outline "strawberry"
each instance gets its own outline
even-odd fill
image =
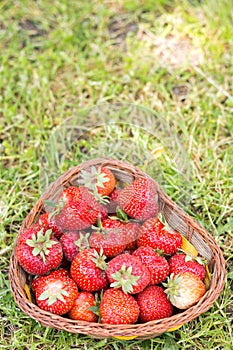
[[[39,225],[34,225],[24,230],[25,231],[19,237],[16,249],[16,255],[19,262],[23,269],[27,272],[33,275],[41,275],[45,274],[51,270],[56,268],[60,265],[63,256],[62,247],[59,241],[54,237],[51,229],[47,230]]]
[[[145,221],[141,228],[139,232],[139,237],[137,241],[137,246],[149,246],[155,249],[162,250],[164,254],[169,254],[171,255],[177,252],[177,250],[181,247],[182,243],[182,236],[178,232],[174,231],[168,231],[161,221],[157,218],[152,218]]]
[[[31,288],[34,293],[35,293],[35,292],[37,288],[46,276],[47,275],[42,275],[38,276],[34,279],[32,280],[31,284]]]
[[[145,220],[152,217],[156,216],[158,212],[158,196],[155,182],[151,179],[147,178],[139,178],[135,180],[121,191],[118,197],[119,205],[122,210],[128,215],[132,218],[139,220]]]
[[[100,305],[100,309],[101,323],[105,324],[132,324],[136,322],[138,318],[139,314],[139,308],[137,303],[133,296],[126,294],[120,290],[116,289],[109,289],[104,292]]]
[[[136,300],[139,306],[140,312],[139,318],[141,322],[147,322],[161,319],[172,316],[173,311],[173,307],[162,287],[158,286],[148,286],[141,292],[136,296]]]
[[[169,265],[165,257],[161,256],[160,255],[156,253],[154,249],[148,246],[149,247],[144,247],[142,246],[133,252],[133,256],[136,256],[140,258],[142,262],[148,269],[150,273],[151,277],[150,284],[157,284],[165,280],[169,274],[169,269],[170,271]]]
[[[202,280],[204,280],[206,275],[206,271],[205,267],[199,258],[198,262],[189,255],[184,254],[180,253],[182,254],[176,254],[171,257],[169,261],[170,268],[170,272],[175,274],[174,275],[180,274],[178,273],[183,272],[191,272],[195,274]]]
[[[78,253],[74,259],[71,264],[70,272],[73,279],[82,290],[91,292],[93,291],[97,291],[107,286],[108,282],[106,272],[107,265],[104,261],[106,257],[103,255],[102,250],[99,254],[95,249],[88,248]]]
[[[150,273],[146,266],[144,266],[139,258],[126,253],[125,254],[121,254],[115,257],[109,261],[107,269],[107,274],[109,281],[111,284],[110,286],[114,288],[122,288],[123,292],[133,294],[138,293],[141,291],[150,283],[151,277]]]
[[[40,283],[37,287],[35,292],[36,296],[36,301],[39,307],[44,310],[55,314],[62,315],[67,313],[73,306],[74,302],[78,295],[78,289],[76,283],[70,278],[64,275],[55,275],[52,273],[44,277],[40,282]]]
[[[45,227],[47,229],[52,229],[53,232],[55,237],[59,239],[62,235],[63,233],[58,227],[55,223],[54,219],[52,214],[46,213],[42,213],[44,214],[40,215],[38,222],[40,226]]]
[[[37,288],[41,283],[45,277],[48,277],[45,275],[40,275],[33,279],[31,283],[31,288],[34,293],[35,293]],[[59,269],[51,272],[50,271],[50,276],[56,277],[56,276],[60,277],[61,276],[65,276],[69,277],[69,272],[66,270],[62,268]]]
[[[79,180],[78,178],[79,184],[80,184],[90,189],[96,197],[96,198],[101,200],[101,196],[104,197],[109,195],[114,189],[116,184],[116,180],[114,175],[112,171],[106,167],[100,166],[98,167],[92,166],[86,170],[82,170],[79,175]]]
[[[206,291],[205,285],[198,276],[191,272],[182,272],[177,275],[171,274],[167,282],[162,284],[166,287],[165,292],[168,296],[171,303],[179,309],[187,309],[197,303]]]
[[[124,225],[121,221],[112,219],[110,217],[99,223],[101,227],[90,235],[89,242],[90,246],[98,251],[103,248],[103,253],[108,257],[112,257],[120,253],[124,250],[126,245],[124,241]]]
[[[65,258],[69,261],[72,261],[79,251],[89,247],[89,243],[88,240],[89,234],[85,232],[77,231],[71,231],[64,234],[63,235],[60,240]]]
[[[93,295],[89,292],[80,292],[74,302],[73,306],[69,312],[68,313],[68,317],[75,320],[80,320],[90,322],[97,322],[98,318],[98,317],[94,312],[90,310],[90,308],[95,306],[95,299]]]
[[[63,191],[60,195],[59,200],[56,211],[54,213],[55,219],[55,223],[63,232],[66,231],[82,230],[90,227],[94,224],[100,213],[100,209],[98,203],[94,197],[87,188],[83,187],[76,188],[78,187],[71,186]]]

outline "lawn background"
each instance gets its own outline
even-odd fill
[[[233,84],[233,8],[231,0],[183,1],[158,0],[94,1],[43,1],[0,1],[0,218],[0,301],[1,322],[0,349],[109,349],[157,349],[232,350],[233,278],[232,188],[233,180]],[[156,112],[157,118],[172,124],[172,130],[182,141],[184,153],[188,155],[192,176],[187,189],[191,195],[190,200],[185,202],[187,211],[210,231],[222,249],[227,263],[228,277],[224,291],[208,312],[174,332],[164,334],[154,339],[142,341],[94,340],[82,335],[73,335],[66,332],[44,328],[21,312],[14,302],[9,288],[8,273],[9,259],[21,222],[41,193],[41,160],[53,132],[66,118],[76,115],[79,108],[118,102],[142,105]],[[176,168],[172,168],[168,157],[160,151],[159,136],[150,139],[141,131],[134,132],[132,145],[143,140],[143,147],[156,156],[155,160],[162,169],[169,194],[175,199],[180,187]],[[84,138],[76,158],[70,152],[62,169],[83,159],[105,142],[106,136],[111,137],[113,130],[109,130]],[[117,137],[130,143],[129,133],[121,128]],[[138,164],[145,168],[145,158],[140,162],[141,152],[135,155]],[[114,148],[108,148],[105,155],[113,155]],[[152,124],[146,126],[157,136]],[[86,154],[81,152],[85,148]]]

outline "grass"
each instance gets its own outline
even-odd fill
[[[1,180],[0,193],[0,274],[1,320],[0,349],[102,349],[113,350],[161,349],[165,350],[188,349],[230,350],[232,346],[233,282],[232,188],[233,172],[232,158],[233,154],[233,88],[232,83],[233,65],[232,61],[233,47],[232,5],[230,0],[182,1],[159,0],[95,1],[4,1],[0,2],[0,92],[0,176]],[[7,276],[11,251],[22,221],[44,188],[46,179],[50,180],[72,165],[88,158],[103,154],[131,161],[155,176],[173,199],[178,201],[191,215],[212,233],[222,250],[227,263],[228,277],[224,291],[209,311],[176,331],[148,340],[141,341],[95,340],[83,335],[73,335],[66,332],[45,328],[21,312],[12,297]],[[60,135],[64,132],[67,118],[76,123],[78,138],[69,130],[70,140],[62,141]],[[115,110],[116,103],[125,103],[126,113],[122,120]],[[40,162],[44,153],[50,166]],[[95,111],[91,120],[86,109],[96,105],[88,111]],[[128,108],[135,113],[126,118]],[[58,147],[62,157],[56,159]],[[81,133],[77,126],[86,127]],[[151,111],[155,111],[156,117],[151,117]],[[132,105],[145,106],[133,109]],[[101,127],[99,120],[105,121]],[[54,139],[57,143],[54,152]]]

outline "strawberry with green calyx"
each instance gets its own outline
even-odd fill
[[[159,207],[158,206],[158,197],[156,185],[152,179],[148,178],[138,178],[129,185],[123,189],[121,191],[118,197],[119,206],[128,216],[134,219],[141,220],[145,220],[149,218],[154,217],[158,214]]]
[[[134,324],[138,320],[139,312],[139,308],[137,303],[133,296],[125,293],[118,289],[109,289],[104,292],[100,305],[100,311],[101,323],[106,324],[111,324],[115,325],[124,324]]]
[[[69,261],[72,261],[78,253],[80,251],[85,249],[89,247],[89,243],[88,239],[89,237],[89,233],[84,232],[80,231],[71,231],[64,234],[63,235],[60,240],[65,258]]]
[[[76,282],[80,289],[91,292],[100,290],[108,285],[107,274],[106,276],[107,263],[105,262],[106,256],[103,255],[103,250],[98,253],[95,249],[88,248],[78,253],[74,259],[71,264],[70,273],[72,278]]]
[[[110,260],[108,264],[107,273],[108,279],[112,288],[121,288],[124,293],[135,294],[141,291],[150,283],[151,277],[150,273],[146,266],[144,266],[139,258],[131,255],[127,253],[121,254],[117,256]]]
[[[168,277],[170,270],[169,265],[165,257],[161,256],[160,255],[156,253],[154,249],[148,246],[149,247],[143,247],[143,246],[138,248],[133,252],[133,256],[136,256],[140,258],[142,262],[148,269],[151,275],[150,285],[158,284],[159,283],[163,281]]]
[[[102,221],[98,220],[98,226],[94,232],[92,232],[89,241],[90,246],[99,252],[102,248],[104,253],[108,257],[112,257],[120,253],[125,249],[126,245],[124,241],[124,223],[118,220],[112,219],[110,217]]]
[[[54,237],[51,229],[47,230],[39,225],[34,225],[26,229],[20,236],[17,244],[16,251],[16,255],[19,262],[23,269],[27,272],[33,275],[41,275],[45,274],[51,270],[57,268],[60,264],[62,260],[63,256],[62,247],[59,241]]]
[[[40,226],[45,227],[47,229],[52,229],[54,236],[59,239],[62,235],[63,233],[55,223],[53,215],[53,213],[43,213],[39,218],[38,222]]]
[[[67,231],[82,230],[91,227],[96,221],[100,213],[100,209],[99,204],[96,200],[93,195],[87,188],[83,187],[79,187],[71,186],[62,191],[59,198],[57,206],[58,206],[54,213],[55,223],[59,228],[63,232]]]
[[[180,247],[181,247],[182,243],[182,236],[177,232],[173,230],[168,230],[166,226],[157,218],[152,218],[145,221],[141,228],[137,242],[138,247],[141,246],[149,246],[154,249],[158,249],[163,251],[163,253],[171,255],[177,252]]]
[[[187,309],[197,303],[205,293],[206,289],[205,285],[198,276],[191,272],[182,272],[177,275],[171,274],[166,283],[162,283],[165,288],[165,291],[171,303],[179,309]]]
[[[86,187],[93,192],[93,193],[98,201],[99,199],[102,203],[107,196],[114,190],[116,184],[116,180],[114,175],[112,171],[109,169],[105,167],[101,166],[97,167],[96,166],[92,166],[86,170],[84,170],[84,169],[80,172],[78,181],[80,185],[82,185]]]
[[[174,255],[169,259],[170,271],[172,274],[173,272],[175,276],[176,275],[182,272],[191,272],[195,274],[202,280],[204,280],[206,275],[206,270],[205,265],[203,261],[200,257],[193,257],[188,254],[178,253]]]
[[[40,282],[41,282],[37,287],[35,292],[36,296],[36,301],[39,307],[44,310],[56,314],[61,315],[65,314],[70,311],[73,306],[74,302],[78,295],[78,289],[76,283],[70,278],[64,275],[57,275],[51,274],[44,277]]]
[[[147,287],[141,292],[136,296],[136,300],[139,306],[140,313],[139,318],[141,322],[147,322],[161,319],[172,316],[173,311],[173,307],[162,287],[153,285]]]
[[[41,283],[46,276],[47,278],[47,275],[39,275],[41,276],[37,276],[32,280],[31,284],[31,288],[34,293],[35,293],[37,288]],[[65,276],[69,277],[69,272],[66,270],[62,268],[57,269],[59,270],[55,270],[49,273],[50,276],[55,277],[60,277]]]
[[[96,307],[95,306],[95,298],[93,294],[89,292],[80,292],[74,302],[73,306],[69,312],[68,313],[68,317],[74,320],[78,320],[90,322],[97,322],[98,318],[98,316],[91,310]]]

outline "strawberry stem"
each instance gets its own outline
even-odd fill
[[[103,253],[103,249],[101,246],[99,254],[95,249],[93,253],[93,258],[92,260],[98,268],[104,271],[107,269],[107,265],[106,260],[105,262],[106,257]]]
[[[34,249],[32,251],[33,256],[35,256],[40,255],[40,256],[45,264],[46,260],[46,257],[49,253],[50,248],[55,244],[57,243],[55,240],[51,239],[52,231],[51,229],[47,230],[44,234],[44,229],[42,228],[41,230],[37,232],[37,236],[34,234],[33,233],[31,239],[26,240],[26,244]]]
[[[128,293],[132,293],[133,289],[133,286],[136,286],[140,277],[141,276],[136,276],[132,274],[132,266],[129,266],[128,269],[124,263],[119,270],[111,275],[111,277],[116,281],[112,283],[111,282],[110,287],[115,288],[122,288],[122,291],[127,294]]]

